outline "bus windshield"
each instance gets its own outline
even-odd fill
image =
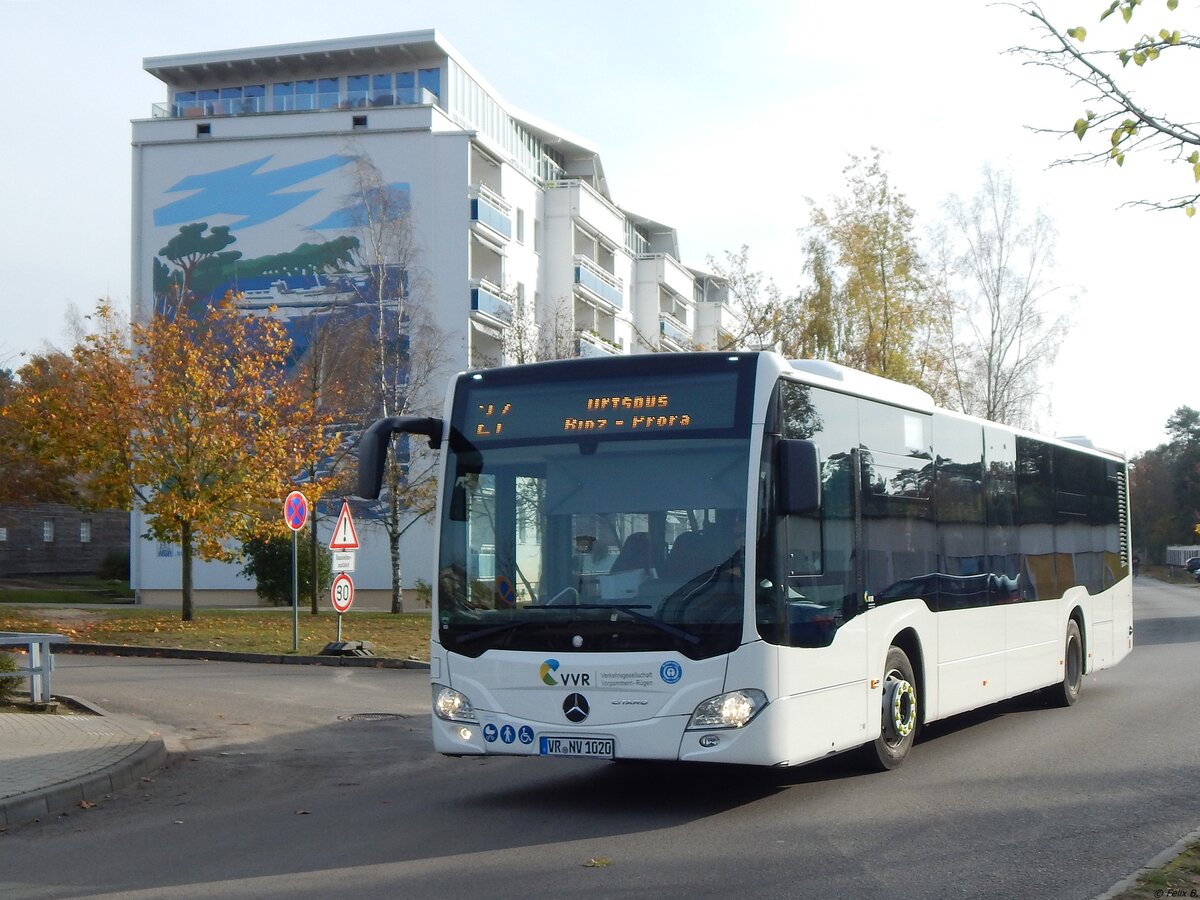
[[[748,416],[737,411],[738,370],[707,375],[693,371],[687,376],[624,377],[601,392],[593,382],[495,386],[460,384],[452,424],[444,489],[437,599],[438,635],[446,649],[473,657],[492,649],[574,652],[674,650],[696,660],[733,650],[741,641],[744,598],[743,547],[748,470]],[[606,435],[596,433],[599,419],[605,419]]]

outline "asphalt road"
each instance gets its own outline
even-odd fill
[[[931,726],[902,770],[864,776],[844,758],[786,771],[529,759],[447,759],[430,752],[427,678],[420,672],[60,656],[54,687],[161,724],[174,760],[152,780],[84,812],[0,834],[0,897],[290,897],[368,896],[505,898],[536,896],[609,897],[1095,897],[1200,824],[1200,590],[1142,579],[1136,592],[1137,649],[1120,667],[1086,678],[1081,703],[1069,710],[1047,709],[1032,701],[1017,700]],[[391,719],[341,719],[359,713],[396,713]]]

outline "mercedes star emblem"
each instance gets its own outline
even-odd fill
[[[589,713],[589,705],[587,700],[582,694],[576,693],[572,693],[566,697],[563,703],[563,709],[565,717],[571,722],[577,724],[583,722],[587,717]]]

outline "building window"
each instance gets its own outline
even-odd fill
[[[262,84],[256,84],[252,85],[246,85],[243,89],[243,98],[242,111],[248,113],[261,113],[266,111],[265,101],[266,95],[266,85]]]
[[[320,78],[317,83],[317,104],[319,109],[336,109],[340,102],[339,91],[339,78]]]
[[[396,94],[396,102],[399,104],[414,104],[417,100],[415,93],[415,73],[410,72],[397,72],[395,76]]]
[[[434,96],[434,98],[440,99],[441,92],[440,85],[440,69],[436,68],[418,70],[418,86],[422,89],[427,91]],[[423,101],[423,97],[418,99]]]
[[[524,222],[525,224],[524,210],[518,207],[516,210],[516,239],[519,243],[523,244],[525,240],[525,231]]]
[[[346,103],[354,107],[362,107],[367,105],[370,82],[370,76],[366,74],[346,76]]]
[[[197,138],[211,137],[211,123],[199,123],[196,127],[196,134]]]
[[[45,519],[43,522],[43,542],[54,542],[54,521],[50,519]]]
[[[294,98],[295,92],[293,82],[277,82],[273,84],[272,94],[274,111],[288,111],[294,108]]]
[[[7,542],[7,527],[0,527],[0,543]]]
[[[82,519],[80,522],[80,543],[90,543],[92,539],[92,523],[90,519]]]
[[[368,128],[368,116],[364,114],[362,115],[356,115],[352,116],[352,129],[361,130]]]

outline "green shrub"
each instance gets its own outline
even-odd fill
[[[121,581],[128,582],[130,578],[130,555],[128,551],[120,551],[114,550],[108,552],[102,560],[96,573],[97,577],[107,581]]]
[[[244,542],[242,550],[245,563],[240,573],[255,580],[257,595],[275,605],[290,606],[292,602],[292,539],[288,537],[270,537],[263,539],[251,539]],[[310,543],[307,539],[299,542],[297,557],[298,588],[301,600],[312,595],[312,555]],[[326,548],[318,547],[318,569],[319,573],[318,592],[332,582],[331,566],[332,555]]]
[[[23,675],[7,676],[0,675],[0,702],[12,699],[23,685],[24,679]],[[0,652],[0,673],[10,672],[16,672],[18,667],[15,658],[9,653]]]

